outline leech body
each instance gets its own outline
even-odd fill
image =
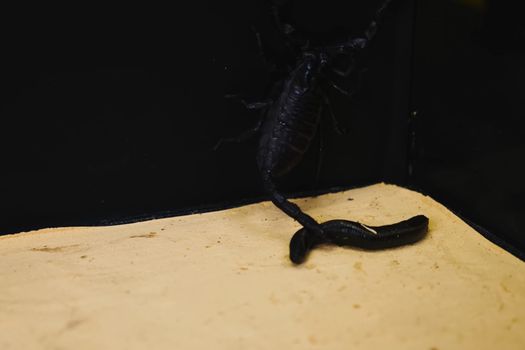
[[[317,234],[303,227],[295,233],[290,242],[290,258],[293,263],[299,264],[303,262],[309,251],[318,245],[327,243],[343,246],[355,247],[368,250],[378,250],[396,247],[414,243],[422,239],[425,235],[428,229],[428,218],[422,214],[394,224],[376,227],[372,226],[365,228],[360,223],[346,220],[333,220],[325,222],[321,224],[322,234]],[[369,232],[374,230],[376,233]]]

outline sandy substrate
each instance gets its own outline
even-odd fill
[[[341,218],[355,220],[371,225],[387,224],[423,213],[430,218],[430,232],[424,240],[411,246],[377,252],[335,247],[316,249],[302,266],[293,266],[288,259],[288,242],[299,226],[268,202],[223,211],[110,227],[49,229],[0,237],[0,349],[429,349],[525,349],[525,264],[485,239],[445,208],[430,198],[395,186],[380,184],[369,187],[295,201],[320,221]]]

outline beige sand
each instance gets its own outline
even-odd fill
[[[379,185],[297,201],[302,207],[321,221],[338,218],[354,219],[372,225],[386,224],[422,213],[431,219],[431,230],[425,240],[412,246],[372,253],[349,248],[329,247],[315,250],[304,265],[294,267],[288,259],[288,242],[299,226],[267,202],[224,211],[165,219],[112,227],[50,229],[0,237],[0,349],[435,349],[525,349],[525,263],[492,244],[431,198],[395,186]]]

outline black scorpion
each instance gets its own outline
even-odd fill
[[[330,107],[325,91],[326,87],[332,87],[346,94],[350,94],[328,78],[329,71],[345,78],[355,70],[354,59],[348,69],[342,71],[333,67],[332,58],[336,55],[345,55],[351,57],[367,47],[376,33],[378,25],[391,0],[386,0],[376,13],[374,18],[361,37],[352,38],[340,44],[321,47],[303,47],[296,60],[295,66],[284,80],[276,83],[273,89],[274,97],[263,102],[249,104],[244,102],[248,109],[262,109],[264,113],[257,126],[248,133],[239,138],[225,139],[227,141],[239,141],[248,135],[260,131],[260,137],[257,155],[257,162],[265,189],[274,204],[281,210],[300,223],[303,227],[295,233],[290,242],[290,259],[295,263],[301,263],[311,249],[320,244],[330,243],[342,246],[353,246],[365,249],[383,249],[413,243],[424,237],[428,226],[428,218],[422,215],[390,225],[373,227],[346,220],[336,220],[320,223],[305,213],[295,204],[287,200],[276,188],[274,179],[285,175],[300,162],[316,134],[325,105]],[[339,129],[332,111],[334,127]],[[276,18],[279,17],[277,5],[275,9]],[[278,26],[285,27],[276,19]]]

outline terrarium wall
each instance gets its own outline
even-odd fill
[[[287,43],[276,28],[269,1],[218,1],[178,2],[175,8],[144,4],[110,7],[71,5],[67,8],[47,4],[30,7],[15,4],[5,11],[9,16],[4,23],[1,114],[0,234],[50,226],[102,224],[172,214],[190,209],[217,206],[262,198],[263,192],[255,160],[257,138],[242,144],[228,144],[214,152],[213,147],[220,138],[235,136],[254,125],[259,115],[245,109],[238,100],[224,98],[229,93],[252,101],[262,100],[275,79],[267,67],[283,60]],[[380,181],[406,183],[414,4],[413,0],[402,0],[390,9],[371,47],[359,62],[360,74],[338,82],[355,93],[350,99],[331,88],[326,90],[336,115],[348,132],[342,136],[335,134],[328,118],[323,118],[320,135],[314,141],[302,164],[279,184],[285,192],[317,191],[337,186],[349,187]],[[284,16],[304,36],[321,45],[354,35],[361,35],[382,1],[313,1],[291,1]],[[261,55],[255,32],[260,34],[267,65]]]
[[[446,0],[418,1],[417,12],[414,70],[413,109],[419,111],[412,123],[416,138],[410,158],[414,168],[412,179],[413,183],[466,218],[485,229],[492,239],[517,254],[525,255],[525,201],[525,130],[523,121],[525,116],[525,28],[522,16],[524,3],[507,0]]]

